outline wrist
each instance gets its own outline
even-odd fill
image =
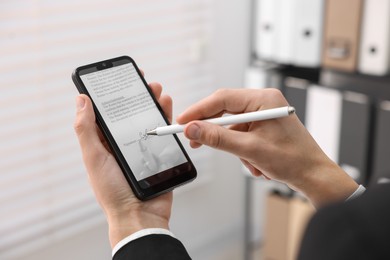
[[[169,220],[163,217],[147,212],[138,211],[125,214],[124,213],[107,216],[109,228],[109,238],[112,249],[118,242],[134,233],[144,229],[151,228],[163,228],[169,230]]]
[[[303,178],[300,179],[299,182],[292,185],[295,189],[305,194],[315,207],[318,208],[330,203],[340,201],[345,201],[358,188],[358,184],[334,162],[327,158],[321,161],[316,163],[303,174]]]

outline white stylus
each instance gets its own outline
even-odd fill
[[[215,124],[220,125],[230,125],[235,124],[246,123],[256,121],[265,120],[283,117],[287,116],[295,112],[295,108],[290,106],[282,107],[252,112],[227,116],[216,118],[204,120],[204,121]],[[172,134],[179,133],[184,131],[185,125],[181,125],[175,124],[176,125],[171,125],[160,127],[155,128],[155,129],[147,132],[146,135],[155,135],[160,136]]]

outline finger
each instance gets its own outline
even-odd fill
[[[241,158],[240,159],[244,165],[250,172],[253,176],[258,177],[262,176],[265,180],[270,180],[272,179],[267,176],[261,171],[253,166],[252,164],[245,160]]]
[[[203,145],[199,143],[198,142],[194,141],[192,141],[191,139],[190,144],[190,146],[195,149],[200,147]]]
[[[239,131],[243,132],[247,132],[250,126],[250,123],[241,123],[243,124],[238,124],[229,126],[228,128],[231,130]]]
[[[262,174],[262,172],[256,168],[246,160],[245,160],[241,158],[240,159],[241,161],[245,167],[249,170],[252,175],[256,177],[260,177]]]
[[[107,151],[104,147],[100,140],[97,130],[95,119],[95,115],[93,109],[92,104],[88,96],[82,94],[78,96],[76,100],[77,106],[77,113],[74,125],[74,128],[78,138],[81,148],[83,156],[87,165],[96,161],[100,161]]]
[[[160,83],[156,82],[151,82],[153,83],[149,83],[149,87],[150,87],[154,95],[158,101],[163,110],[164,113],[170,122],[172,122],[172,100],[170,96],[165,95],[161,95],[162,93],[162,86]]]
[[[151,89],[153,94],[158,101],[160,97],[162,92],[162,86],[161,84],[156,82],[153,82],[148,84]]]
[[[248,134],[236,131],[231,130],[217,125],[202,121],[195,121],[187,124],[184,130],[185,136],[193,142],[209,146],[213,148],[229,152],[243,158],[247,158],[251,151],[248,147],[252,147],[253,143],[251,139]]]
[[[145,74],[143,70],[141,69],[139,69],[143,77],[145,76]]]
[[[165,115],[168,118],[169,122],[172,122],[172,98],[170,96],[166,95],[162,95],[159,100],[159,103],[162,108]]]
[[[263,174],[262,175],[266,180],[270,180],[272,179],[267,176]]]
[[[222,114],[226,112],[233,113],[237,113],[245,111],[248,102],[244,100],[246,100],[248,96],[254,96],[248,93],[253,90],[247,89],[220,89],[215,92],[211,95],[207,97],[196,103],[184,111],[177,119],[178,122],[183,124],[193,120],[209,118],[213,117],[218,114]]]
[[[108,143],[105,137],[104,137],[102,132],[98,126],[96,124],[96,130],[98,134],[98,136],[101,142],[106,149],[106,150],[112,154],[112,152],[111,148],[110,148]]]
[[[215,92],[211,95],[196,103],[187,109],[180,115],[178,116],[177,121],[182,124],[195,120],[209,118],[220,113],[226,112],[234,114],[246,112],[256,111],[261,109],[269,104],[273,107],[287,104],[287,102],[279,90],[273,89],[255,90],[257,89],[222,89]]]

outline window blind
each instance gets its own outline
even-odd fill
[[[207,52],[207,46],[213,26],[211,0],[168,0],[164,1],[140,0],[116,1],[100,0],[70,1],[28,0],[0,1],[0,89],[0,141],[0,259],[5,259],[21,257],[31,251],[46,247],[55,242],[104,222],[104,218],[89,187],[77,140],[73,130],[76,90],[70,76],[75,67],[96,61],[122,55],[131,55],[145,72],[147,81],[158,81],[163,84],[165,92],[174,98],[174,110],[179,112],[192,103],[213,91],[212,67]],[[205,164],[197,163],[207,157],[209,153],[188,150],[200,173]]]

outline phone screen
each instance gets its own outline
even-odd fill
[[[119,149],[119,158],[124,160],[141,189],[149,189],[164,182],[163,187],[154,191],[156,192],[178,183],[165,183],[189,169],[190,162],[189,158],[175,135],[159,136],[148,136],[146,132],[160,126],[166,126],[167,122],[151,94],[134,62],[130,59],[119,59],[103,62],[77,71],[78,75],[95,106],[104,124],[103,130],[113,146],[114,150]]]

